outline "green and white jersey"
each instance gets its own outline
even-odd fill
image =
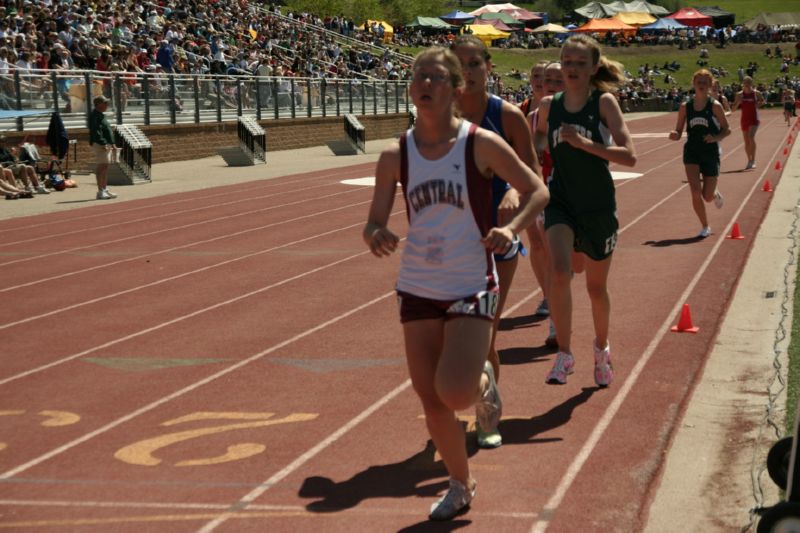
[[[717,135],[721,131],[719,123],[713,112],[713,105],[715,101],[712,97],[709,97],[704,107],[699,111],[695,110],[694,103],[694,98],[690,98],[686,103],[687,144],[687,148],[697,152],[714,154],[719,152],[719,148],[718,143],[707,143],[703,140],[706,135]]]
[[[561,126],[569,125],[576,129],[581,135],[595,142],[612,145],[610,130],[600,120],[599,103],[602,91],[594,90],[582,109],[576,113],[568,112],[564,106],[564,92],[555,95],[551,104],[548,119],[548,144],[554,164],[553,179],[550,184],[551,202],[559,204],[573,214],[577,215],[599,211],[615,211],[616,207],[613,180],[606,160],[561,141]]]

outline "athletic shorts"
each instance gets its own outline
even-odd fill
[[[703,177],[718,177],[720,172],[720,159],[719,152],[709,151],[702,152],[690,149],[688,145],[684,145],[683,158],[684,165],[693,164],[700,166],[700,172]]]
[[[758,120],[754,122],[741,122],[740,125],[743,132],[748,132],[751,127],[755,126],[759,126],[760,122]]]
[[[493,254],[496,262],[502,262],[509,261],[515,258],[518,254],[524,257],[527,253],[527,251],[519,236],[516,234],[514,240],[511,245],[505,253],[499,254]]]
[[[787,111],[794,111],[795,107],[795,104],[792,102],[784,102],[784,110]]]
[[[474,295],[456,300],[435,300],[418,296],[402,291],[397,291],[397,295],[400,312],[401,323],[417,320],[434,319],[441,319],[448,320],[452,318],[467,316],[493,321],[497,308],[499,296],[499,288],[495,286],[492,290],[482,291]]]
[[[619,225],[615,211],[600,211],[576,216],[552,202],[545,208],[545,230],[558,224],[565,224],[573,230],[575,237],[573,249],[578,252],[582,252],[595,261],[601,261],[611,256],[616,246],[617,240],[617,232]]]
[[[116,161],[116,147],[113,146],[109,148],[105,145],[93,144],[91,147],[94,154],[96,164],[108,164],[112,163]]]

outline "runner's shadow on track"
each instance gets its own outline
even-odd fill
[[[499,425],[499,429],[503,439],[503,446],[514,444],[529,444],[534,442],[541,443],[563,440],[559,438],[535,439],[536,435],[555,429],[568,423],[575,409],[589,400],[592,395],[600,389],[599,387],[584,387],[580,393],[555,406],[543,414],[527,419],[520,418],[502,419]]]
[[[412,533],[435,532],[445,532],[454,531],[471,525],[472,521],[463,519],[457,520],[458,519],[445,522],[435,522],[427,520],[399,530],[398,533]]]
[[[677,245],[684,245],[699,242],[706,239],[696,236],[694,237],[683,238],[677,239],[667,239],[656,241],[646,241],[642,244],[654,247],[665,247]]]
[[[529,327],[534,324],[541,322],[547,319],[547,317],[532,315],[521,316],[501,319],[498,326],[498,330],[505,331]]]
[[[348,479],[337,483],[328,477],[314,476],[305,479],[297,495],[306,498],[319,498],[305,506],[309,512],[326,513],[340,512],[355,507],[365,499],[381,497],[404,498],[413,497],[432,498],[447,487],[447,472],[441,460],[435,460],[435,447],[430,439],[423,450],[407,459],[397,463],[371,466]],[[468,440],[468,455],[474,455],[477,451],[474,438]],[[434,483],[426,483],[437,478],[441,481]]]
[[[516,347],[503,349],[498,351],[501,365],[518,365],[541,361],[547,356],[557,352],[557,348],[550,348],[543,345],[535,347]]]

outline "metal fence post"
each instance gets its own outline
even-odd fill
[[[377,115],[378,104],[377,99],[378,101],[378,96],[377,92],[378,88],[377,81],[373,81],[372,85],[373,91],[373,115]]]
[[[177,122],[176,115],[176,89],[174,75],[170,74],[168,77],[168,84],[169,100],[168,105],[170,112],[170,122],[173,126]]]
[[[222,96],[221,81],[218,76],[214,78],[217,98],[216,99],[217,122],[222,122]]]
[[[85,72],[84,77],[86,92],[85,99],[86,97],[85,113],[86,127],[89,128],[89,120],[93,105],[92,82],[92,78],[90,72]]]
[[[142,93],[144,100],[144,124],[149,126],[151,121],[150,112],[150,76],[146,73],[142,75]]]
[[[292,119],[296,118],[295,95],[295,83],[294,78],[290,78],[290,91],[291,113],[291,117]]]
[[[310,78],[306,82],[307,98],[307,117],[311,118],[312,114],[312,83]]]
[[[122,94],[121,79],[119,74],[115,74],[113,81],[113,89],[115,104],[115,108],[116,124],[122,124]]]
[[[50,72],[52,92],[53,108],[54,112],[59,112],[59,96],[57,84],[57,77],[55,72]]]
[[[195,123],[198,124],[200,123],[200,90],[199,75],[193,75],[193,91],[194,109],[194,113]]]
[[[236,91],[235,91],[237,103],[237,117],[241,117],[243,113],[242,100],[242,96],[241,92],[242,88],[242,83],[237,76],[236,81]]]
[[[348,87],[349,109],[349,113],[352,114],[353,112],[353,83],[351,78],[349,81],[348,79]]]
[[[260,79],[257,75],[254,79],[255,88],[256,104],[256,118],[259,122],[261,119],[261,104],[262,106],[261,97],[261,92]]]
[[[336,101],[336,117],[340,116],[340,85],[338,77],[335,81]]]
[[[384,81],[383,86],[384,84],[384,114],[388,114],[389,110],[389,101],[388,103],[389,95],[389,85],[388,81]]]
[[[321,78],[320,83],[320,89],[321,107],[322,117],[325,118],[327,114],[326,111],[326,90],[327,84],[325,78]]]
[[[278,95],[279,86],[277,78],[272,78],[272,91],[274,111],[274,118],[277,119],[279,118],[279,114]]]

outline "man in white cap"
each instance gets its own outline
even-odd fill
[[[98,191],[95,199],[104,200],[116,198],[116,195],[107,190],[107,177],[109,165],[115,158],[116,153],[113,130],[104,114],[108,107],[109,99],[102,95],[93,98],[94,108],[89,117],[89,142],[95,157],[96,165],[95,173]]]

